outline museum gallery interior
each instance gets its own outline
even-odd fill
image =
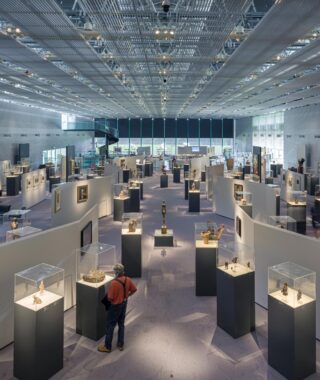
[[[0,0],[0,380],[90,379],[177,380],[319,379],[320,348],[320,254],[320,3],[316,0]],[[116,343],[117,326],[111,352],[102,352],[112,308],[107,309],[102,301],[115,283],[120,262],[138,290],[127,302],[124,346]]]

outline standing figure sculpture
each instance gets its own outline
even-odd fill
[[[166,204],[164,200],[162,203],[161,209],[162,215],[162,219],[161,234],[165,234],[167,233],[166,218]]]

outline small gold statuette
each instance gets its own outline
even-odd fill
[[[247,263],[247,268],[251,268],[251,264],[249,260]]]
[[[301,289],[298,289],[297,294],[297,301],[301,300],[302,296],[302,292]]]
[[[39,287],[40,296],[42,294],[43,294],[45,287],[43,281],[41,281]]]
[[[161,209],[162,215],[162,219],[161,234],[167,234],[166,217],[166,204],[164,200],[162,203]]]
[[[295,205],[296,204],[300,203],[299,202],[299,201],[296,197],[294,200]]]
[[[201,232],[201,236],[203,240],[204,245],[205,244],[209,244],[209,243],[211,232],[207,230],[208,231],[203,231]]]
[[[232,257],[232,263],[237,264],[238,262],[238,257],[234,257],[233,259]]]
[[[137,224],[137,220],[133,219],[129,221],[128,228],[129,232],[130,232],[134,233],[136,230]]]
[[[244,205],[242,206],[247,205],[247,202],[245,198],[242,198],[240,201],[240,205]]]
[[[126,194],[124,190],[121,190],[119,194],[119,198],[121,199],[125,199],[126,198]]]
[[[17,218],[14,217],[11,221],[10,226],[12,230],[14,230],[18,228],[19,224]]]
[[[120,161],[120,165],[121,169],[124,169],[125,167],[125,159],[121,159]]]
[[[42,302],[42,300],[38,297],[35,295],[33,295],[33,302],[34,306],[36,304],[41,304]]]
[[[91,270],[88,274],[84,275],[83,274],[83,279],[85,282],[96,283],[102,282],[105,278],[105,274],[103,271],[97,270]]]
[[[195,191],[196,189],[195,182],[193,182],[191,187],[191,191]]]
[[[282,289],[281,288],[281,293],[285,296],[289,295],[288,294],[288,284],[285,282]]]

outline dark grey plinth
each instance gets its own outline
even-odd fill
[[[7,196],[15,196],[19,194],[20,178],[19,176],[10,176],[6,177],[6,190]]]
[[[24,380],[41,380],[49,378],[63,368],[63,334],[64,300],[62,298],[43,308],[36,312],[18,304],[14,304],[14,376],[19,379]]]
[[[52,192],[53,186],[53,185],[61,183],[61,177],[49,177],[49,191]]]
[[[319,177],[308,175],[307,176],[307,193],[310,195],[314,196],[315,194],[315,186],[319,184]]]
[[[273,177],[276,178],[278,174],[277,171],[277,165],[275,164],[271,164],[270,167],[270,169],[272,172]]]
[[[122,217],[123,213],[128,212],[130,212],[130,198],[128,197],[124,199],[114,198],[114,215],[113,220],[116,221],[122,221]]]
[[[173,168],[173,182],[176,183],[180,183],[180,168]]]
[[[273,184],[274,183],[273,178],[274,177],[268,177],[266,178],[265,179],[265,184]]]
[[[76,285],[76,298],[77,302],[76,311],[76,332],[81,335],[93,340],[98,340],[105,335],[106,317],[106,311],[104,306],[101,302],[106,293],[106,288],[104,284],[96,288],[77,282]]]
[[[276,171],[277,175],[280,175],[281,173],[281,169],[282,171],[283,165],[281,164],[276,164]]]
[[[297,229],[297,233],[304,234],[306,234],[306,206],[300,205],[302,206],[297,206],[287,203],[287,215],[291,217],[296,220],[297,224],[296,223]]]
[[[166,175],[162,174],[160,177],[160,188],[167,188],[168,186],[168,175]]]
[[[190,165],[188,164],[184,164],[184,178],[186,176],[186,172],[189,172],[190,168]]]
[[[169,247],[169,246],[173,247],[174,245],[173,232],[172,230],[168,230],[168,233],[163,235],[161,234],[160,234],[159,230],[157,230],[155,231],[154,240],[154,246],[157,247]]]
[[[268,298],[268,363],[275,369],[289,380],[298,380],[307,377],[316,371],[316,323],[315,319],[316,315],[316,302],[314,301],[299,307],[293,308],[269,295]]]
[[[197,247],[196,250],[195,275],[196,276],[195,281],[196,296],[216,296],[216,263],[217,249],[216,247],[200,248]]]
[[[185,180],[185,200],[188,200],[189,188],[189,179],[185,179],[184,182]]]
[[[276,216],[280,216],[280,195],[276,195]]]
[[[205,171],[201,171],[201,182],[205,182],[206,180],[206,172]]]
[[[189,212],[200,212],[200,192],[198,191],[189,191]]]
[[[240,205],[240,206],[246,213],[248,215],[251,217],[252,217],[252,205]]]
[[[140,186],[137,188],[129,188],[130,202],[130,212],[140,212]]]
[[[149,177],[152,176],[153,172],[153,167],[152,163],[145,163],[145,176]]]
[[[251,172],[251,166],[249,165],[245,165],[244,168],[244,174],[250,174]]]
[[[145,199],[143,197],[143,183],[141,180],[140,185],[140,200],[141,200]]]
[[[128,169],[123,169],[122,172],[123,177],[123,181],[122,182],[124,183],[128,183],[130,178],[130,170]]]
[[[251,332],[255,330],[255,293],[254,272],[250,272],[239,276],[233,276],[218,268],[217,269],[217,325],[224,330],[234,338],[237,338],[243,335]]]
[[[142,164],[137,164],[136,166],[137,170],[137,173],[141,172],[141,174],[142,172],[144,176],[144,165]]]
[[[126,233],[122,234],[122,238],[121,240],[122,244],[121,257],[121,261],[125,268],[125,274],[130,277],[141,277],[142,267],[141,239],[141,234]]]

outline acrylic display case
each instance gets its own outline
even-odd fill
[[[37,311],[44,308],[60,299],[64,298],[64,271],[63,269],[47,264],[43,263],[27,269],[19,273],[15,274],[15,292],[14,299],[15,303],[34,311]]]
[[[113,277],[113,267],[116,263],[116,251],[115,246],[97,242],[98,243],[89,244],[79,249],[77,253],[77,282],[96,288],[110,281]]]
[[[252,205],[252,193],[248,192],[238,191],[235,192],[235,197],[237,204],[239,204],[241,206],[247,206]]]
[[[288,205],[293,206],[306,206],[307,202],[307,193],[304,191],[288,191],[287,194],[287,201]]]
[[[206,222],[208,223],[195,223],[195,243],[196,247],[202,248],[213,247],[218,247],[218,242],[220,239],[224,231],[224,225],[222,225],[218,226],[215,222],[211,221]]]
[[[270,216],[269,219],[269,224],[275,227],[282,229],[290,230],[291,231],[296,232],[297,228],[296,224],[296,220],[289,216]]]
[[[142,223],[143,213],[133,213],[129,212],[131,213],[124,213],[122,217],[122,234],[142,234]]]
[[[219,253],[217,257],[217,268],[227,273],[231,276],[235,277],[240,276],[244,274],[254,272],[255,266],[255,261],[254,252],[252,248],[248,246],[234,241],[224,242],[219,245]]]
[[[287,379],[303,379],[316,372],[316,273],[299,265],[290,262],[286,262],[275,266],[268,268],[268,363]]]
[[[132,178],[134,179],[130,179],[129,182],[129,187],[132,188],[139,188],[140,186],[140,181],[137,180],[137,178]]]
[[[123,199],[129,198],[128,197],[128,185],[123,183],[117,183],[113,185],[113,190],[114,198]]]
[[[197,179],[189,179],[189,192],[200,192],[200,181]]]
[[[299,307],[316,300],[316,273],[297,264],[289,262],[286,262],[281,264],[273,266],[268,269],[268,295],[293,308]]]

